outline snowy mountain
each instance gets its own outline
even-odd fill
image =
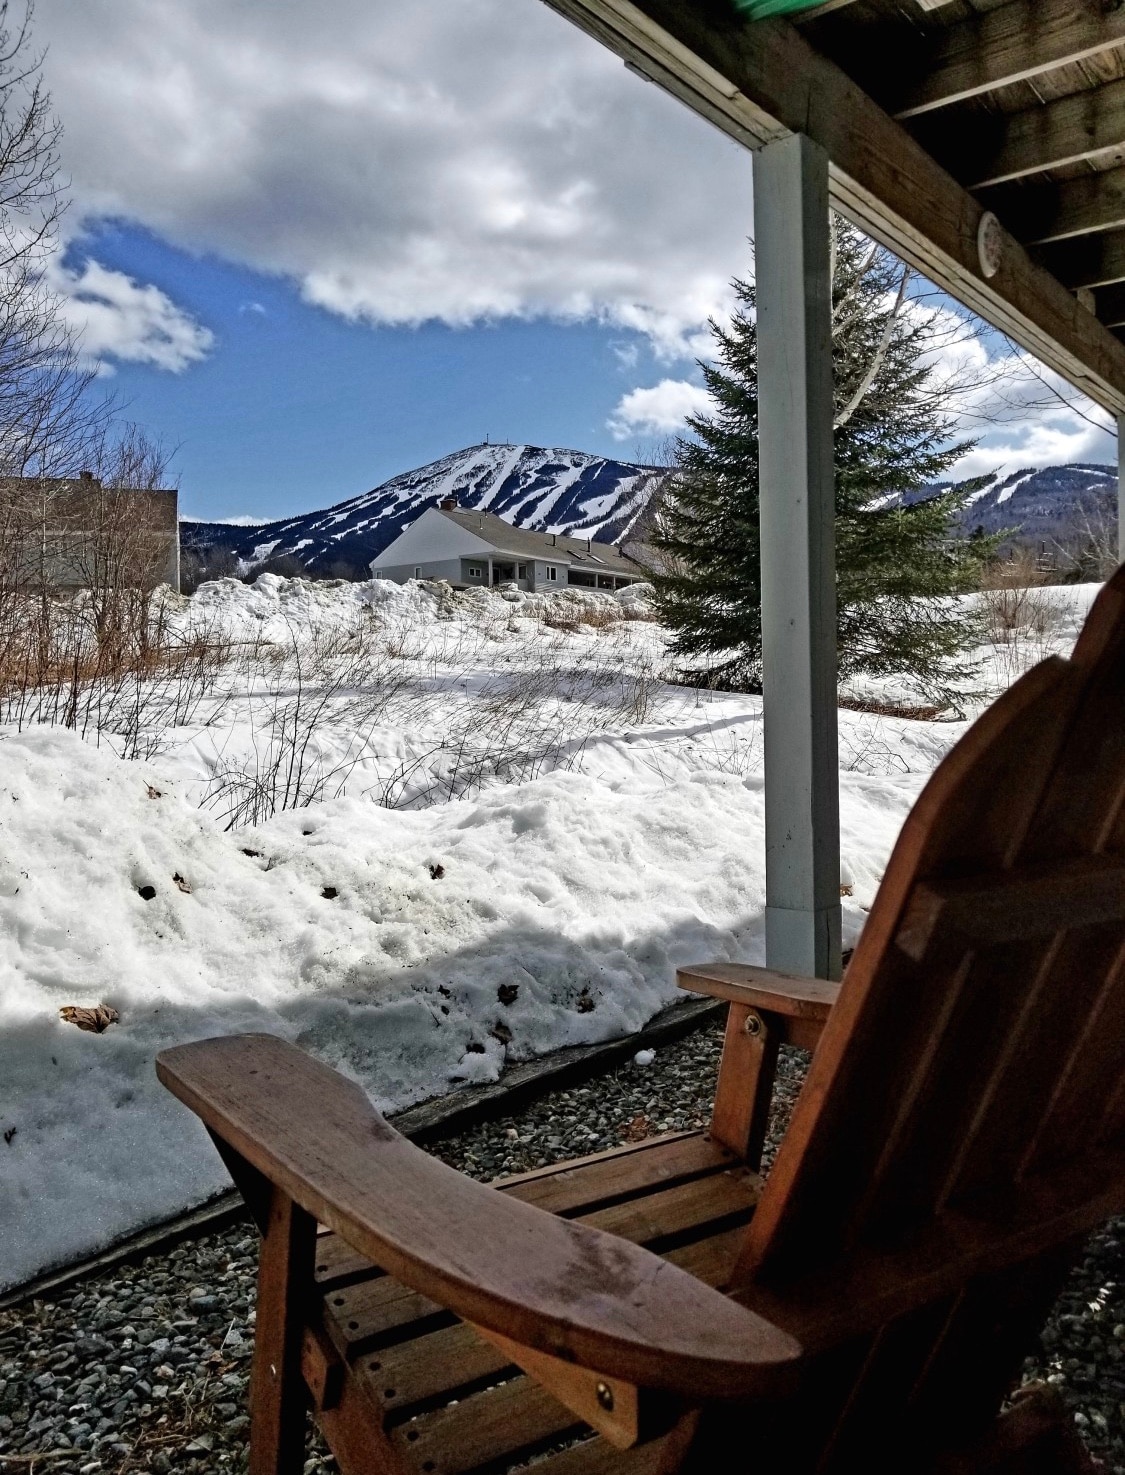
[[[625,551],[643,558],[642,544],[651,530],[665,469],[601,458],[580,451],[505,444],[473,446],[397,476],[370,491],[326,509],[249,528],[203,522],[182,523],[182,548],[195,551],[211,572],[225,559],[230,571],[248,572],[267,566],[294,573],[293,562],[316,575],[365,576],[369,562],[426,508],[453,495],[463,507],[491,511],[515,525],[537,531],[587,536],[604,543],[625,544]],[[1016,529],[1013,540],[1043,552],[1083,535],[1115,515],[1117,475],[1113,466],[1077,463],[998,475],[972,494],[961,519],[964,534]],[[919,490],[905,499],[909,504],[949,487],[948,483]]]
[[[1116,518],[1117,468],[1108,465],[1074,463],[1037,469],[1025,468],[1006,475],[995,475],[985,486],[971,493],[960,520],[967,535],[979,528],[988,534],[1014,529],[1014,540],[1038,551],[1050,552],[1055,546],[1101,526],[1107,518]],[[905,499],[909,503],[949,488],[947,483],[939,487],[929,488]]]
[[[427,507],[450,495],[466,508],[488,510],[517,526],[543,532],[579,535],[614,544],[627,537],[666,473],[660,468],[604,459],[578,451],[518,445],[476,445],[395,477],[370,491],[326,509],[250,528],[200,522],[182,524],[182,546],[195,549],[208,564],[217,552],[229,549],[244,571],[288,556],[315,574],[366,572],[366,565]]]

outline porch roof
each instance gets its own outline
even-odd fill
[[[829,156],[831,202],[837,210],[1111,411],[1125,409],[1125,6],[1100,0],[819,0],[779,17],[753,19],[761,0],[544,0],[732,137],[753,149],[797,131],[819,143]]]

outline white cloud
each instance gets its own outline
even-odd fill
[[[215,339],[211,331],[187,314],[157,287],[138,283],[124,273],[107,268],[88,258],[79,269],[65,266],[56,258],[48,269],[48,281],[61,298],[65,321],[80,334],[83,358],[102,367],[110,359],[150,364],[161,369],[177,373],[209,354]]]
[[[1014,421],[983,436],[979,445],[959,461],[950,473],[951,478],[961,479],[987,473],[1007,474],[1023,467],[1036,467],[1076,462],[1116,464],[1116,433],[1109,428],[1090,423],[1075,411],[1061,410],[1050,415],[1030,414],[1024,419]]]
[[[635,434],[659,435],[675,433],[682,430],[689,415],[707,413],[713,405],[705,388],[693,382],[666,378],[654,386],[637,388],[623,395],[606,424],[616,438],[622,441]]]
[[[536,0],[413,0],[409,5],[340,0],[312,15],[303,0],[83,0],[83,4],[40,6],[35,41],[48,46],[45,76],[64,126],[63,165],[72,180],[73,221],[118,218],[140,223],[188,251],[208,252],[296,281],[307,300],[344,317],[376,324],[413,324],[432,318],[459,326],[505,315],[595,321],[644,339],[666,363],[712,354],[706,318],[730,312],[729,278],[748,269],[752,221],[750,156],[657,89],[628,73],[614,57]],[[1038,387],[1016,392],[999,417],[983,390],[958,405],[959,429],[983,438],[959,472],[1057,460],[1112,458],[1112,438],[1073,410],[1046,402]],[[210,335],[158,291],[107,273],[101,288],[81,295],[88,350],[180,369],[207,352]],[[671,433],[704,402],[698,385],[673,378],[623,396],[610,422],[616,436]],[[995,344],[955,350],[987,359]],[[630,337],[616,351],[628,372]]]
[[[417,0],[407,5],[340,0],[312,15],[302,0],[85,0],[81,6],[40,7],[36,39],[49,45],[45,74],[66,131],[63,156],[80,218],[119,217],[142,223],[189,250],[209,251],[298,281],[307,299],[347,318],[407,325],[433,318],[457,325],[507,315],[602,321],[644,334],[665,358],[695,353],[706,339],[705,318],[727,306],[729,276],[746,268],[752,216],[749,155],[655,88],[631,75],[604,49],[535,0]]]

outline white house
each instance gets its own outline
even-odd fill
[[[403,583],[412,578],[447,580],[457,588],[513,583],[526,590],[551,590],[569,586],[613,590],[646,579],[646,570],[612,546],[587,539],[540,533],[514,527],[496,515],[459,508],[455,500],[446,498],[437,506],[428,508],[369,564],[374,577]]]

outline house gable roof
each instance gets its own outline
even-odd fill
[[[522,558],[577,565],[593,569],[636,576],[645,574],[642,568],[611,545],[563,535],[551,535],[515,527],[495,514],[464,509],[438,508],[440,515],[490,544],[496,551]]]

